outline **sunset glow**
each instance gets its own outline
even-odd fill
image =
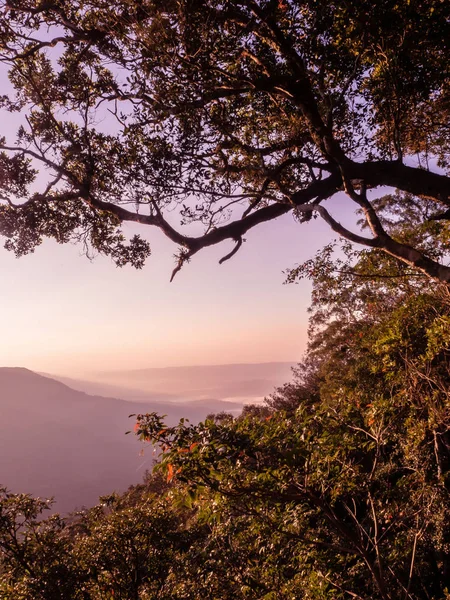
[[[278,220],[275,226],[262,227],[248,236],[250,243],[244,244],[237,259],[218,266],[218,260],[227,250],[227,246],[205,250],[179,273],[173,283],[169,283],[173,262],[174,246],[157,231],[144,232],[151,241],[153,253],[142,272],[131,268],[117,269],[110,260],[99,256],[90,262],[77,246],[60,246],[47,240],[34,254],[17,259],[9,252],[0,253],[0,266],[3,276],[1,317],[0,365],[5,366],[23,366],[36,370],[67,374],[87,375],[92,371],[148,367],[243,362],[298,361],[305,349],[307,308],[309,301],[309,284],[284,285],[283,270],[310,256],[330,236],[325,224],[316,222],[300,227],[288,216]]]

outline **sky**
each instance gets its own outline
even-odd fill
[[[221,265],[217,262],[233,248],[232,242],[203,250],[169,282],[175,263],[173,255],[178,248],[158,230],[136,225],[125,225],[123,230],[131,235],[137,232],[150,241],[153,254],[140,272],[130,267],[119,269],[107,258],[99,256],[92,261],[83,256],[81,246],[70,245],[60,246],[49,239],[32,254],[19,259],[2,248],[3,242],[0,235],[0,271],[2,278],[0,297],[0,366],[18,366],[60,375],[87,377],[96,372],[156,367],[283,361],[299,362],[306,347],[307,313],[310,297],[310,283],[304,281],[297,285],[283,285],[286,270],[309,258],[322,246],[336,236],[320,218],[299,226],[289,214],[274,221],[260,225],[246,234],[246,242],[235,257]],[[2,135],[13,141],[22,116],[8,113],[2,121]],[[0,80],[9,88],[5,72],[0,72]],[[342,213],[342,199],[337,199],[337,213]]]
[[[207,249],[195,256],[169,283],[176,247],[157,230],[139,226],[125,227],[131,234],[137,231],[151,241],[152,254],[142,271],[131,267],[117,268],[109,258],[98,256],[91,261],[84,256],[79,245],[59,245],[49,239],[32,254],[18,259],[11,253],[0,248],[0,270],[2,277],[0,320],[0,366],[20,366],[52,373],[86,376],[93,371],[189,365],[300,360],[306,344],[307,312],[310,296],[310,284],[284,285],[284,270],[306,259],[334,236],[327,226],[318,220],[300,226],[288,215],[273,222],[262,225],[247,234],[245,244],[234,258],[219,266],[218,260],[231,249],[231,243]]]
[[[286,275],[282,272],[313,256],[318,249],[336,237],[326,224],[319,219],[300,225],[289,214],[277,220],[262,224],[246,234],[246,242],[232,259],[219,266],[218,261],[232,249],[232,242],[203,250],[178,273],[173,283],[169,282],[177,248],[156,229],[127,224],[123,228],[130,236],[138,232],[151,243],[152,255],[143,269],[138,271],[131,267],[117,268],[110,259],[99,256],[91,261],[84,256],[80,247],[73,245],[60,246],[48,239],[33,254],[17,259],[0,246],[0,271],[3,283],[0,293],[0,366],[19,366],[55,374],[86,377],[95,372],[158,367],[282,361],[293,363],[300,360],[306,348],[307,336],[307,310],[310,300],[310,283],[304,280],[297,285],[283,285]],[[326,204],[336,219],[355,226],[354,209],[339,194]],[[18,113],[0,114],[2,120],[1,135],[14,142],[15,133],[25,117]],[[4,93],[11,90],[5,67],[0,67],[0,84]],[[112,126],[106,117],[100,121],[105,130]],[[55,47],[49,56],[56,61],[59,50]],[[376,190],[376,195],[388,191]]]

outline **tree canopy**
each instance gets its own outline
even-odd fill
[[[443,282],[450,282],[450,271],[444,256],[436,257],[429,248],[398,236],[392,224],[416,206],[417,226],[433,235],[433,226],[448,230],[450,212],[449,143],[449,78],[448,65],[450,24],[448,4],[439,0],[360,1],[286,0],[151,0],[106,2],[102,0],[7,0],[4,4],[0,24],[1,61],[8,66],[11,88],[2,98],[2,109],[25,116],[15,140],[1,138],[0,173],[1,186],[0,233],[7,237],[6,246],[20,255],[33,250],[46,235],[63,243],[75,237],[91,248],[111,256],[119,265],[130,263],[140,268],[150,253],[149,243],[137,235],[126,241],[120,225],[129,221],[159,228],[180,248],[175,272],[200,249],[231,239],[235,245],[222,261],[236,254],[250,229],[289,213],[301,223],[318,216],[344,239],[393,256],[414,271]],[[338,193],[345,193],[351,205],[360,210],[366,231],[341,224],[342,216],[335,206]],[[397,205],[382,203],[387,188],[396,195]]]

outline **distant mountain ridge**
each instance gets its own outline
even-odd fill
[[[132,435],[126,436],[125,432],[132,428],[133,423],[128,417],[130,413],[155,412],[167,415],[167,423],[176,423],[182,416],[196,422],[204,418],[208,412],[220,410],[223,404],[234,412],[242,407],[239,403],[208,402],[178,403],[164,401],[136,402],[90,394],[73,389],[64,383],[24,368],[0,368],[0,484],[16,492],[26,492],[45,497],[56,496],[56,510],[64,512],[95,503],[100,495],[124,490],[130,485],[140,481],[145,470],[152,467],[153,454],[148,446],[143,457],[138,456],[142,446]]]
[[[216,370],[223,371],[229,371],[233,369],[248,371],[250,368],[259,371],[261,368],[268,369],[289,366],[297,363],[288,361],[267,361],[269,362],[247,363],[220,363],[209,365],[185,365],[161,367],[149,367],[136,369],[116,370],[115,373],[119,375],[128,374],[134,374],[154,372],[166,372],[189,371],[200,371],[203,373]],[[102,374],[111,373],[108,371],[101,371]]]
[[[176,400],[227,399],[244,399],[250,402],[261,399],[273,392],[275,388],[285,383],[291,379],[294,362],[270,362],[266,363],[236,363],[228,364],[154,368],[109,372],[94,373],[92,378],[99,383],[119,386],[128,390],[127,398],[134,393],[143,398],[148,393],[152,398],[161,393],[168,398]]]

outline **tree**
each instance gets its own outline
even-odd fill
[[[334,598],[370,598],[388,600],[447,599],[450,576],[450,408],[449,386],[450,298],[446,287],[438,294],[417,293],[386,314],[375,324],[358,318],[341,329],[335,322],[317,333],[312,349],[316,367],[314,386],[311,382],[312,362],[298,369],[299,380],[281,389],[268,404],[269,416],[250,412],[236,419],[166,428],[156,414],[138,416],[138,435],[161,446],[162,467],[170,479],[176,478],[185,484],[195,501],[216,523],[207,545],[216,551],[208,569],[218,575],[224,560],[233,565],[244,598]],[[233,552],[226,554],[220,540],[230,535]],[[260,575],[253,580],[253,565]],[[235,567],[232,556],[240,556]]]
[[[182,597],[171,594],[172,580],[178,581],[184,570],[183,558],[193,543],[205,536],[205,530],[195,522],[188,526],[193,511],[176,507],[167,493],[169,486],[160,477],[147,475],[144,483],[129,490],[122,495],[114,494],[100,498],[100,503],[90,509],[63,518],[54,514],[44,520],[43,512],[51,507],[51,502],[25,494],[16,494],[0,489],[0,599],[5,600],[109,600],[115,599],[158,600]]]
[[[383,207],[372,197],[377,187],[399,189],[402,206],[432,201],[433,209],[424,220],[447,224],[450,215],[449,140],[449,109],[448,46],[450,24],[448,4],[439,0],[328,2],[321,0],[193,0],[145,1],[57,0],[46,2],[9,0],[4,6],[1,24],[2,61],[10,67],[10,79],[15,91],[1,100],[4,110],[25,112],[26,119],[15,144],[2,139],[0,162],[3,204],[0,208],[0,232],[8,238],[6,245],[20,255],[33,250],[46,235],[63,243],[75,237],[121,264],[130,263],[141,268],[151,246],[136,235],[127,243],[119,226],[126,221],[160,228],[180,249],[174,274],[201,249],[231,239],[236,245],[221,261],[231,258],[240,248],[249,229],[289,213],[302,223],[320,215],[343,239],[382,251],[437,281],[450,282],[450,266],[389,232],[383,222]],[[342,225],[327,203],[342,191],[362,213],[370,235]],[[203,231],[197,236],[182,231],[181,224],[200,223]],[[37,193],[34,181],[37,168],[46,173],[44,188]]]
[[[177,552],[185,546],[189,546],[189,534],[183,531],[182,519],[166,498],[159,499],[148,494],[141,494],[130,506],[127,493],[121,497],[112,495],[107,501],[107,512],[102,504],[95,507],[80,519],[77,525],[81,533],[78,537],[75,555],[80,566],[80,570],[86,577],[85,587],[91,599],[110,598],[124,600],[154,600],[166,597],[164,590],[168,576],[177,564]]]
[[[171,481],[178,480],[186,497],[214,524],[206,542],[210,553],[208,563],[192,564],[200,584],[204,576],[214,586],[223,564],[231,564],[236,575],[234,589],[222,585],[217,597],[270,598],[373,598],[388,600],[447,599],[450,579],[450,393],[450,297],[447,285],[434,286],[429,278],[410,276],[409,268],[374,250],[359,252],[346,245],[336,258],[329,247],[291,273],[293,279],[309,270],[314,283],[309,347],[305,358],[295,371],[293,381],[276,391],[262,407],[251,407],[237,418],[212,419],[195,426],[166,427],[156,414],[138,416],[137,435],[161,447],[161,469]],[[409,216],[399,213],[403,225],[396,235],[425,247],[430,243],[429,226],[417,229],[414,209],[408,208]],[[435,246],[430,252],[442,254],[449,239],[434,229]],[[384,198],[384,202],[398,204],[398,197]]]
[[[32,598],[39,600],[85,600],[89,597],[83,592],[86,579],[83,572],[73,560],[73,541],[65,522],[57,514],[43,519],[43,513],[51,507],[51,502],[23,494],[14,494],[1,487],[0,492],[0,599],[5,600],[28,600]]]

